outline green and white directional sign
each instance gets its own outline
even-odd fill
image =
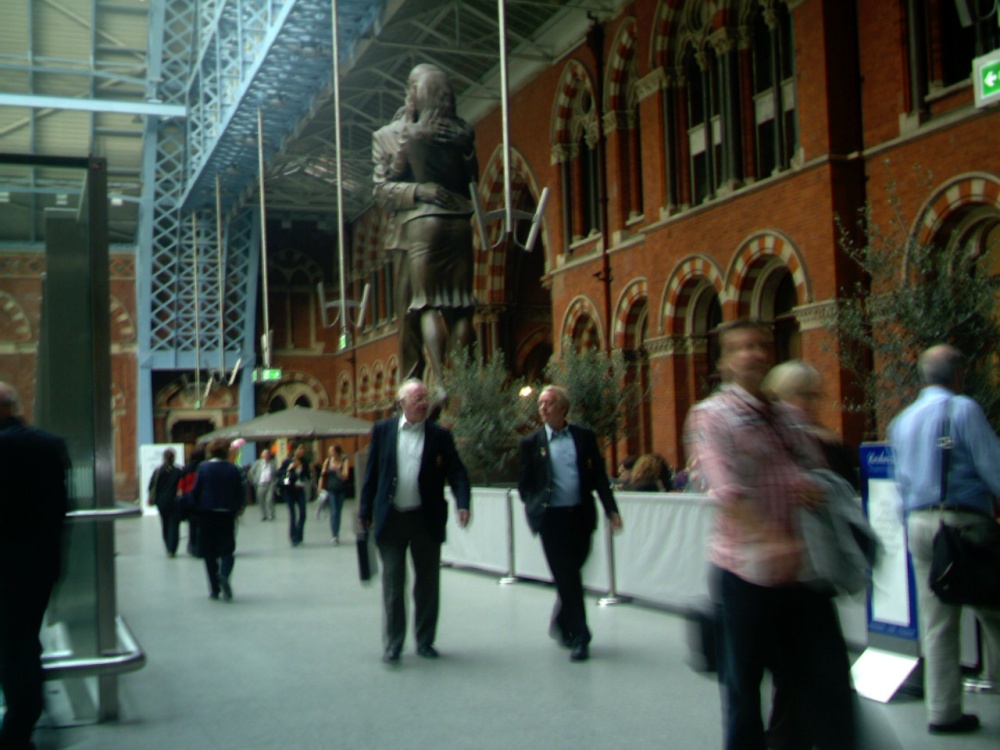
[[[1000,100],[1000,49],[973,60],[973,77],[975,89],[975,103],[977,108],[985,107]]]
[[[253,382],[268,382],[281,380],[282,372],[280,368],[258,368],[253,371]]]

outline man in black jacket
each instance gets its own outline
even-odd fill
[[[613,530],[621,529],[622,523],[594,432],[566,422],[571,400],[565,388],[550,385],[544,388],[539,398],[538,411],[544,426],[522,440],[520,447],[520,467],[518,488],[532,531],[541,535],[543,548],[557,589],[557,597],[549,634],[571,649],[571,661],[586,661],[589,657],[590,632],[587,628],[581,571],[589,554],[592,535],[597,526],[596,507],[592,495],[596,491]]]
[[[471,494],[468,474],[458,455],[451,432],[427,419],[429,406],[427,389],[420,380],[411,379],[404,382],[397,393],[403,414],[374,424],[358,514],[363,528],[373,530],[383,564],[384,636],[384,661],[388,664],[398,664],[406,632],[405,595],[406,553],[409,547],[414,569],[415,632],[418,656],[435,659],[439,654],[434,646],[439,606],[439,569],[448,511],[443,489],[447,481],[456,499],[459,527],[465,527],[469,522]]]
[[[174,559],[179,543],[179,529],[182,518],[182,513],[178,500],[178,485],[183,472],[175,465],[176,455],[173,449],[168,448],[163,451],[163,463],[154,471],[149,483],[149,502],[156,505],[161,519],[162,535],[168,556]]]
[[[30,737],[43,708],[43,674],[39,633],[52,589],[60,574],[62,527],[68,504],[66,483],[69,461],[66,445],[62,438],[26,425],[19,416],[20,404],[17,392],[9,384],[0,381],[0,684],[6,704],[6,712],[0,732],[0,748],[32,748]]]

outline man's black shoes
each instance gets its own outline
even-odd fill
[[[387,664],[399,664],[401,649],[397,646],[387,648],[382,658],[382,661]]]
[[[440,655],[434,646],[430,644],[418,646],[417,653],[420,657],[431,659],[437,659]]]
[[[583,662],[589,660],[589,645],[585,643],[581,644],[578,644],[573,647],[570,656],[570,661],[575,662]]]
[[[556,641],[561,647],[569,649],[573,648],[573,636],[563,631],[556,623],[551,623],[549,630],[549,637]]]
[[[978,717],[974,714],[964,714],[958,719],[952,722],[937,724],[932,722],[928,726],[928,731],[932,734],[961,734],[973,732],[979,728],[980,724]]]

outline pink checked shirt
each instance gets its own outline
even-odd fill
[[[761,401],[736,384],[725,384],[717,393],[696,405],[689,414],[685,431],[685,439],[689,456],[696,461],[710,495],[719,505],[715,531],[710,544],[710,557],[713,563],[755,584],[773,586],[796,582],[801,574],[801,543],[794,512],[802,493],[815,485],[805,470],[824,466],[821,452],[813,436],[799,427],[798,412],[790,407]]]

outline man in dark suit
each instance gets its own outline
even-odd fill
[[[19,418],[20,404],[17,391],[6,383],[0,382],[0,684],[6,704],[6,712],[0,732],[0,748],[32,748],[31,734],[43,708],[43,674],[39,633],[52,589],[60,574],[62,530],[68,503],[66,483],[69,461],[66,445],[62,438],[28,426]]]
[[[571,661],[586,661],[589,657],[590,632],[587,628],[581,571],[589,554],[592,535],[597,526],[596,506],[592,495],[596,492],[613,529],[621,529],[622,523],[594,432],[566,422],[571,400],[567,390],[558,386],[546,386],[540,395],[538,409],[544,426],[522,440],[520,450],[519,494],[525,505],[529,525],[534,533],[540,534],[544,551],[558,591],[549,634],[571,650]]]
[[[426,658],[436,658],[438,653],[434,646],[439,606],[439,568],[448,510],[444,495],[445,482],[449,484],[457,501],[459,527],[466,527],[470,516],[470,485],[467,472],[459,457],[450,431],[426,419],[429,408],[427,389],[421,381],[412,379],[404,382],[397,393],[402,415],[377,422],[373,429],[358,515],[364,529],[373,529],[383,565],[384,635],[384,662],[398,664],[406,632],[405,598],[406,552],[409,547],[415,574],[414,599],[417,654]]]

